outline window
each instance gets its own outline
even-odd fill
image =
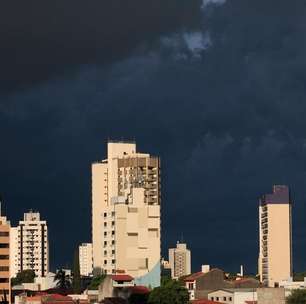
[[[232,297],[229,297],[229,301],[232,301]]]
[[[107,260],[104,260],[104,265],[108,264],[107,263]]]
[[[194,288],[194,283],[189,283],[188,289],[191,290],[195,289]]]
[[[115,259],[113,259],[112,262],[112,264],[115,264]]]
[[[105,211],[104,216],[105,217],[107,217],[107,213]]]
[[[9,244],[7,243],[0,243],[0,248],[9,248]]]
[[[114,239],[113,241],[112,239],[112,245],[116,244],[115,243]]]
[[[9,282],[9,278],[0,278],[0,283],[8,283]]]
[[[107,255],[107,251],[105,249],[104,254],[105,257]]]
[[[211,297],[211,301],[214,301],[214,297]]]
[[[105,236],[107,236],[107,232],[105,230],[104,235]]]
[[[219,297],[216,297],[216,301],[219,301]]]
[[[115,235],[115,231],[112,231],[112,235]]]
[[[9,271],[9,266],[0,266],[0,271]]]
[[[1,231],[0,233],[0,237],[9,236],[9,232],[5,232]]]
[[[115,250],[112,250],[112,254],[115,254]]]
[[[9,255],[0,255],[0,260],[8,260],[9,259]]]
[[[225,297],[223,297],[223,301],[226,301],[227,298]]]
[[[107,222],[104,222],[104,227],[107,227]]]

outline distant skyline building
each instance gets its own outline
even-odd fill
[[[1,200],[0,203],[0,300],[2,300],[4,296],[4,292],[5,293],[8,301],[11,302],[11,298],[10,294],[11,290],[10,285],[10,223],[5,216],[2,216],[1,211]]]
[[[154,287],[160,285],[160,253],[161,249],[160,238],[160,161],[158,157],[153,157],[146,153],[137,152],[135,142],[119,142],[109,141],[107,145],[107,159],[92,165],[92,226],[93,258],[94,268],[100,268],[108,274],[124,272],[132,276],[137,284]]]
[[[93,252],[92,243],[82,243],[79,247],[79,259],[80,271],[80,275],[84,276],[88,276],[92,274],[93,272]]]
[[[291,216],[292,204],[290,196],[290,192],[288,186],[282,185],[275,185],[273,188],[273,193],[264,195],[260,200],[259,209],[259,259],[258,268],[261,282],[268,287],[273,287],[278,286],[281,281],[288,280],[292,275],[292,221]]]
[[[38,212],[28,211],[30,212],[24,213],[24,221],[20,221],[18,226],[14,228],[11,237],[12,244],[11,245],[11,252],[13,260],[11,263],[11,277],[16,277],[17,273],[26,270],[34,270],[37,277],[44,277],[49,271],[49,255],[48,232],[47,222],[40,219],[40,213]]]
[[[170,248],[169,251],[169,262],[171,269],[171,276],[173,279],[177,279],[183,276],[188,275],[191,273],[191,253],[189,249],[187,249],[187,245],[184,243],[177,242],[176,248]]]

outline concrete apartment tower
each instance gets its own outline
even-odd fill
[[[277,185],[273,187],[273,193],[264,195],[260,200],[259,211],[259,266],[258,264],[260,278],[261,282],[268,287],[273,287],[278,286],[279,282],[283,280],[288,280],[292,275],[292,235],[291,212],[292,207],[291,202],[289,188],[283,185]]]
[[[187,245],[184,243],[177,242],[177,244],[176,248],[170,248],[169,251],[169,262],[171,269],[171,276],[173,279],[177,279],[183,276],[188,275],[191,273],[191,254],[190,250],[187,249]]]
[[[5,216],[2,216],[1,211],[1,200],[0,203],[0,300],[4,300],[4,292],[5,294],[7,299],[10,304],[10,297],[11,299],[10,292],[10,237],[10,223]]]
[[[107,159],[92,165],[92,225],[93,259],[94,268],[100,268],[108,274],[124,272],[132,276],[137,284],[154,287],[160,285],[160,166],[160,159],[146,154],[137,152],[135,142],[116,142],[110,141],[107,146],[108,152]]]
[[[49,256],[48,233],[47,222],[40,219],[40,213],[31,211],[24,214],[24,220],[20,221],[18,227],[14,228],[13,232],[11,236],[12,246],[11,250],[12,256],[11,269],[12,267],[11,277],[15,277],[17,273],[26,270],[34,270],[37,277],[45,277],[49,270]]]
[[[79,247],[79,255],[80,275],[83,276],[88,276],[92,274],[93,272],[93,253],[92,244],[90,243],[82,243]]]

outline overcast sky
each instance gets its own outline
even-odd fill
[[[28,0],[17,5],[0,3],[0,190],[5,200],[4,211],[15,225],[27,209],[38,210],[49,223],[52,267],[64,265],[72,260],[73,250],[79,243],[91,241],[91,163],[106,157],[106,139],[136,139],[139,150],[160,156],[162,161],[162,232],[163,254],[183,236],[192,251],[193,269],[198,270],[201,264],[211,264],[229,271],[239,271],[239,265],[244,264],[247,272],[256,272],[258,252],[258,199],[263,193],[271,192],[273,184],[287,184],[292,188],[293,212],[294,270],[306,270],[305,250],[306,246],[306,85],[306,2],[298,0],[226,0],[174,0],[50,1],[38,2]]]

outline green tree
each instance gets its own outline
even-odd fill
[[[80,250],[76,249],[74,254],[73,267],[73,278],[72,283],[73,291],[75,294],[79,294],[81,291],[81,284],[80,273],[79,256],[79,251]]]
[[[306,304],[306,290],[300,289],[296,289],[298,290],[293,290],[290,296],[287,297],[286,302],[288,304]]]
[[[56,274],[54,280],[57,281],[56,287],[61,289],[66,290],[71,288],[71,279],[69,275],[66,275],[65,271],[61,269]]]
[[[23,270],[17,274],[16,278],[12,278],[11,282],[12,286],[19,285],[23,283],[32,283],[34,282],[35,274],[34,270]]]
[[[104,280],[106,275],[105,274],[101,274],[101,275],[94,276],[91,282],[88,287],[89,290],[98,290],[100,285],[103,281]]]
[[[170,303],[175,304],[187,304],[189,301],[189,295],[187,289],[181,285],[179,281],[173,280],[164,280],[161,285],[161,286],[153,289],[149,296],[148,300],[148,304],[168,304]]]

